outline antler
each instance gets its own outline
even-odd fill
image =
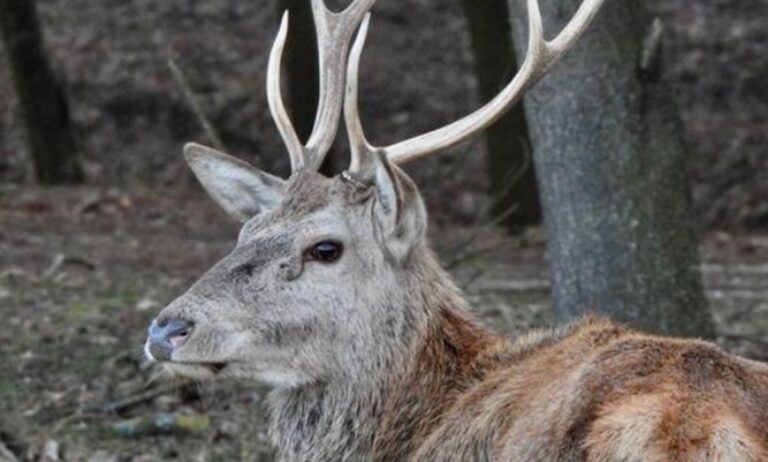
[[[564,54],[576,41],[585,30],[605,0],[584,0],[571,20],[552,41],[544,40],[538,0],[528,0],[527,4],[529,23],[528,49],[522,66],[510,83],[494,98],[476,111],[450,124],[435,130],[389,146],[375,147],[366,140],[360,120],[358,105],[358,68],[368,26],[368,17],[364,20],[350,55],[347,70],[347,84],[344,111],[350,142],[352,158],[348,172],[356,177],[370,178],[373,155],[385,154],[394,163],[403,163],[421,158],[460,143],[492,124],[507,110],[521,99],[524,93],[540,79]]]
[[[322,0],[312,0],[311,4],[317,33],[317,41],[319,61],[319,91],[318,106],[314,126],[306,145],[302,145],[289,117],[282,99],[280,85],[281,81],[280,70],[282,57],[288,30],[288,11],[284,14],[278,34],[270,54],[267,79],[267,96],[270,110],[288,150],[293,172],[303,168],[317,170],[332,145],[337,132],[342,104],[347,56],[352,35],[368,10],[372,7],[376,0],[354,0],[344,11],[337,13],[330,11]]]

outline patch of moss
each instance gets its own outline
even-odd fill
[[[82,301],[78,300],[71,304],[69,308],[66,313],[66,316],[69,321],[80,322],[86,319],[90,313],[90,305]]]

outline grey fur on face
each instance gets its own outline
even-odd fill
[[[383,240],[375,188],[363,189],[340,178],[326,178],[316,174],[302,172],[285,183],[279,207],[249,219],[244,223],[233,251],[210,270],[182,296],[164,310],[157,319],[183,318],[194,324],[194,334],[172,356],[174,363],[227,364],[218,375],[255,377],[275,385],[295,386],[356,374],[356,361],[377,360],[369,345],[371,337],[398,337],[407,316],[394,310],[390,290],[398,284],[396,274],[391,271],[391,256],[375,243]],[[339,242],[344,250],[339,261],[327,264],[307,258],[312,246],[324,241]],[[414,246],[423,241],[423,224],[418,230]],[[382,305],[381,313],[368,307]],[[418,202],[418,212],[423,212],[423,206]]]

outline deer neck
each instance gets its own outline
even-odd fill
[[[430,255],[417,275],[418,285],[403,281],[403,287],[414,287],[399,302],[404,304],[408,318],[406,324],[411,327],[384,348],[365,353],[364,365],[355,376],[346,376],[339,380],[292,389],[276,389],[271,396],[272,420],[271,435],[284,461],[332,460],[401,460],[414,450],[414,442],[438,424],[437,418],[465,390],[481,379],[493,365],[488,353],[508,346],[507,341],[480,324],[469,312],[464,301],[446,273],[441,269]]]

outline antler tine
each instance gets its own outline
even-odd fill
[[[312,0],[312,6],[317,32],[317,41],[319,57],[319,76],[320,80],[317,112],[313,129],[306,146],[308,162],[311,168],[318,169],[331,146],[337,133],[343,101],[348,52],[352,36],[360,24],[364,16],[372,7],[376,0],[355,0],[343,12],[335,13],[330,11],[322,0]]]
[[[358,175],[369,176],[369,168],[372,164],[371,153],[375,150],[366,139],[359,112],[358,99],[359,64],[363,49],[366,41],[370,19],[370,13],[368,13],[362,22],[349,56],[347,71],[346,92],[344,102],[344,115],[349,141],[351,160],[349,171]]]
[[[284,14],[281,25],[270,55],[267,79],[267,93],[270,110],[283,140],[287,147],[291,161],[292,171],[304,168],[311,170],[319,169],[336,136],[344,95],[346,62],[352,35],[376,0],[355,0],[345,9],[338,13],[330,11],[322,0],[310,0],[317,33],[317,41],[319,61],[319,89],[318,106],[313,129],[306,144],[302,145],[283,102],[280,86],[281,80],[281,63],[288,30],[288,12]]]
[[[509,108],[521,99],[526,90],[535,84],[564,54],[572,46],[585,30],[605,0],[584,0],[571,20],[553,40],[549,41],[544,40],[541,17],[537,0],[528,0],[527,5],[529,21],[529,42],[524,62],[519,71],[512,80],[496,97],[474,112],[448,125],[432,131],[386,147],[367,147],[368,151],[383,151],[394,163],[403,163],[421,158],[460,143],[493,123]],[[359,168],[359,159],[354,167]]]
[[[292,171],[296,171],[305,165],[305,154],[304,149],[284,105],[281,93],[281,66],[282,56],[287,36],[289,14],[286,10],[283,15],[280,28],[270,53],[267,74],[267,95],[268,103],[271,113],[289,153]]]

